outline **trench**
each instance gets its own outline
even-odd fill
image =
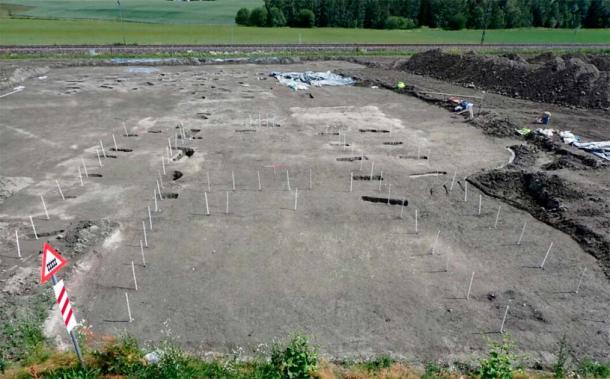
[[[382,197],[366,196],[362,196],[362,200],[365,201],[375,203],[381,203],[390,205],[394,205],[407,206],[409,201],[405,199],[401,199]]]

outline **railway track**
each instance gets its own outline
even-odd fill
[[[250,52],[263,51],[267,52],[280,51],[326,51],[331,50],[348,51],[357,49],[371,51],[397,51],[406,50],[416,51],[434,48],[448,48],[468,50],[478,50],[482,49],[489,50],[499,49],[520,50],[581,49],[610,49],[610,44],[486,44],[482,45],[478,44],[207,44],[203,45],[40,45],[16,46],[0,45],[0,53],[6,54],[15,53],[25,54],[50,53],[87,53],[94,49],[97,53],[115,53],[119,54],[140,53],[151,53],[164,52],[168,53],[220,51],[225,52]]]

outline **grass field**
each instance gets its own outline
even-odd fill
[[[124,39],[127,44],[201,44],[224,43],[379,43],[420,43],[424,44],[443,43],[480,43],[481,30],[448,31],[424,28],[404,31],[390,30],[324,28],[305,29],[291,28],[254,28],[229,25],[157,24],[148,24],[125,22],[78,20],[42,20],[2,18],[0,22],[0,45],[52,44],[105,44],[122,43]],[[582,29],[577,31],[561,29],[513,29],[509,30],[491,30],[487,32],[486,42],[491,44],[540,43],[608,44],[610,40],[610,29]]]
[[[123,20],[131,22],[181,24],[233,24],[235,15],[238,9],[242,7],[251,8],[263,4],[263,0],[235,0],[193,1],[189,2],[161,0],[121,0],[121,9]],[[12,16],[39,18],[91,19],[117,21],[121,18],[116,0],[1,0],[0,10],[5,16],[10,12]]]

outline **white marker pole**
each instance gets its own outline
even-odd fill
[[[80,181],[80,185],[83,186],[84,186],[84,185],[81,169],[79,165],[78,170],[78,176]]]
[[[469,182],[465,181],[464,192],[465,190],[464,195],[464,202],[467,202],[468,200],[468,183]]]
[[[170,157],[174,155],[173,154],[171,143],[171,137],[168,137],[168,145],[170,156]]]
[[[370,178],[371,182],[373,180],[374,166],[374,161],[372,161],[371,168]]]
[[[577,294],[578,294],[580,288],[586,271],[586,266],[582,271],[577,285],[576,289],[574,293]]]
[[[207,183],[208,191],[206,192],[211,192],[211,186],[209,172],[210,171],[206,172],[207,179]]]
[[[141,253],[143,266],[146,267],[146,263],[144,251],[143,244],[142,240],[139,240],[140,245],[140,249]]]
[[[40,196],[41,200],[45,213],[47,220],[50,219],[44,199],[43,195],[41,194]]]
[[[129,320],[130,323],[134,321],[134,319],[132,317],[129,301],[129,298],[127,292],[125,292],[125,296],[126,300],[128,314]]]
[[[125,137],[129,137],[129,133],[124,122],[121,124],[123,124],[123,128],[125,133]]]
[[[350,175],[350,187],[349,192],[353,192],[353,172],[351,172]]]
[[[81,158],[81,160],[85,174],[85,175],[88,179],[88,173],[87,168],[85,162],[83,158]]]
[[[115,136],[116,135],[112,134],[113,144],[114,142],[114,147],[115,151],[118,151],[118,147]]]
[[[235,191],[236,189],[235,184],[235,180],[234,171],[231,172],[232,178],[232,190]]]
[[[403,219],[403,214],[405,206],[405,200],[403,199],[402,205],[401,207],[400,218]]]
[[[18,258],[20,259],[22,258],[20,246],[19,239],[18,230],[15,230],[16,241],[17,251]]]
[[[99,150],[96,146],[96,152],[98,160],[98,161],[100,168],[104,166],[103,165],[100,157]]]
[[[418,209],[415,209],[415,234],[418,234]]]
[[[310,167],[309,172],[309,190],[312,190],[312,170]]]
[[[482,201],[482,196],[480,193],[479,197],[478,214],[479,217],[481,215]]]
[[[209,216],[210,214],[208,202],[207,192],[204,192],[205,205],[206,209],[206,215]]]
[[[507,305],[506,310],[505,310],[501,326],[500,330],[500,334],[503,334],[504,332],[504,327],[507,316],[509,309],[509,305]]]
[[[163,154],[161,156],[162,168],[163,174],[166,175],[165,160]]]
[[[137,292],[138,289],[137,282],[135,272],[135,268],[134,261],[131,261],[131,265],[133,278],[134,282],[134,287]]]
[[[229,215],[229,193],[227,190],[226,195],[226,205],[225,214]]]
[[[289,176],[289,172],[290,171],[286,170],[286,175],[287,185],[288,191],[291,191],[290,180]]]
[[[102,153],[105,159],[106,157],[107,159],[107,155],[106,155],[102,140],[99,140],[99,141],[101,148]]]
[[[469,300],[471,292],[473,282],[475,274],[474,270],[471,275],[470,281],[469,284],[467,293],[466,300]]]
[[[62,191],[58,180],[54,180],[56,181],[56,186],[57,184],[58,191],[62,199],[62,200],[66,200],[65,199],[64,195]]]
[[[163,200],[163,198],[159,182],[160,181],[156,180],[157,187],[157,191],[159,195],[159,199],[162,200]]]
[[[388,207],[390,205],[391,191],[391,184],[388,184],[388,196],[387,203]]]
[[[457,170],[455,170],[454,173],[449,190],[451,192],[454,186],[457,173]]]
[[[526,229],[527,223],[527,221],[525,221],[524,226],[523,224],[522,230],[520,234],[519,238],[517,242],[517,245],[520,245]]]
[[[146,228],[145,221],[142,221],[142,225],[143,229],[144,239],[145,247],[148,247],[147,239]]]
[[[540,269],[544,269],[544,265],[549,255],[553,245],[553,242],[551,242],[549,247],[541,264],[540,265]]]
[[[159,211],[158,206],[157,195],[157,191],[158,190],[154,189],[154,200],[155,212],[158,212]]]
[[[258,191],[262,191],[262,187],[260,175],[260,171],[257,170],[258,186]]]
[[[152,232],[153,226],[152,221],[151,210],[150,206],[147,206],[149,222],[149,227]]]
[[[378,182],[378,192],[381,192],[382,181],[383,177],[383,171],[380,171],[380,176]]]
[[[436,247],[440,234],[440,230],[438,230],[433,244],[432,246],[431,255],[434,255]]]
[[[295,212],[297,210],[298,198],[298,188],[295,188],[295,193],[294,208]]]
[[[497,229],[497,227],[499,219],[501,209],[501,205],[499,205],[494,225],[494,229]]]
[[[162,172],[158,171],[159,179],[159,181],[161,188],[164,188],[163,178],[161,173]]]
[[[39,239],[33,220],[32,216],[29,216],[31,223],[32,228],[34,233],[34,235],[37,241]]]

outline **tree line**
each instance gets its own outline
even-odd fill
[[[329,27],[391,29],[408,29],[423,26],[448,29],[492,29],[530,27],[565,28],[610,28],[610,0],[264,0],[264,6],[252,9],[242,8],[237,12],[236,23],[241,25],[262,26]]]

